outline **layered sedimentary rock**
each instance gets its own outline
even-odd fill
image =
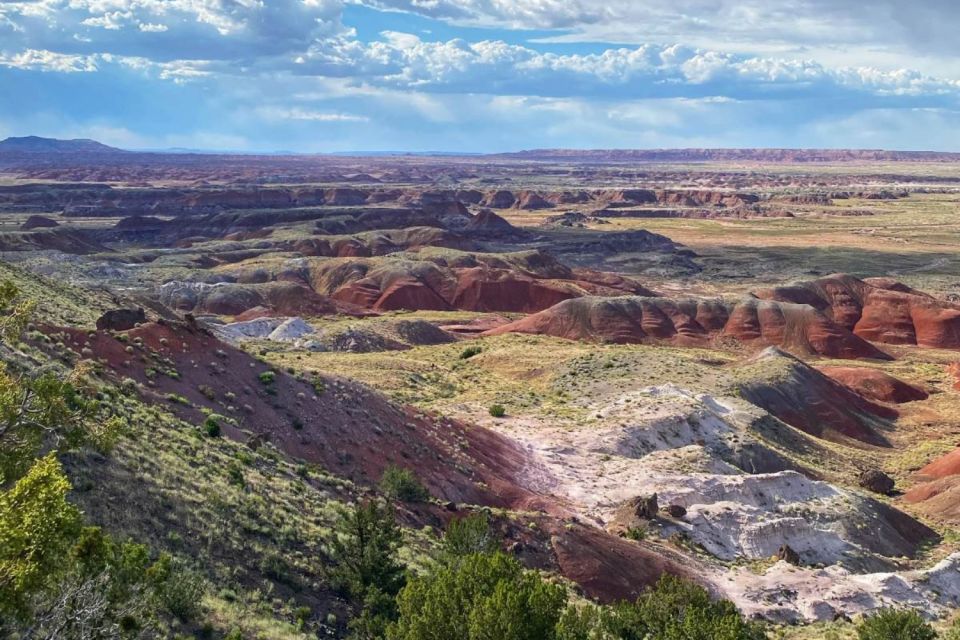
[[[811,435],[834,440],[841,436],[877,446],[889,446],[881,430],[891,428],[891,421],[899,415],[894,409],[869,400],[843,384],[832,379],[798,359],[776,348],[769,348],[738,369],[737,376],[740,381],[737,388],[741,397],[764,409],[781,420]]]
[[[718,338],[732,338],[751,346],[778,346],[790,351],[842,358],[887,358],[877,348],[808,305],[760,300],[748,297],[736,303],[706,299],[676,299],[636,297],[606,298],[588,297],[563,302],[551,308],[491,331],[492,335],[513,332],[540,334],[578,340],[589,340],[618,343],[666,342],[683,346],[704,346]]]
[[[755,292],[762,299],[810,305],[841,326],[869,341],[891,344],[904,344],[938,348],[960,348],[960,305],[937,299],[888,279],[873,279],[861,280],[849,275],[839,274],[789,287],[779,287]]]

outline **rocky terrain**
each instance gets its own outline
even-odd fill
[[[383,494],[381,479],[393,466],[411,470],[430,497],[420,502],[395,501],[408,558],[432,558],[443,526],[458,513],[493,513],[502,548],[528,566],[565,578],[583,596],[603,603],[634,597],[666,572],[697,582],[777,633],[799,633],[816,623],[838,624],[889,605],[914,608],[930,619],[948,619],[960,603],[960,389],[960,264],[954,256],[960,195],[951,154],[785,150],[537,151],[480,157],[205,156],[119,152],[88,141],[17,140],[0,143],[0,274],[34,299],[36,317],[8,358],[22,367],[90,362],[101,384],[120,390],[138,425],[116,458],[78,456],[67,466],[92,521],[196,560],[209,575],[231,574],[236,594],[210,596],[221,618],[254,589],[277,593],[272,614],[292,624],[292,605],[312,611],[301,629],[315,637],[344,637],[349,606],[306,557],[322,557],[334,505]],[[228,525],[227,512],[260,517],[275,503],[289,523]],[[203,542],[203,523],[224,520],[222,542]],[[142,473],[155,459],[175,470]],[[142,503],[141,514],[117,506]]]

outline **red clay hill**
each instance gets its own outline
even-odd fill
[[[627,294],[655,296],[633,278],[582,268],[569,268],[548,254],[538,251],[492,254],[455,251],[429,250],[418,253],[383,257],[356,257],[333,259],[296,259],[271,271],[260,266],[250,267],[239,264],[224,276],[231,281],[217,284],[169,283],[160,288],[162,303],[183,311],[235,315],[255,306],[270,306],[267,294],[280,285],[302,288],[305,300],[316,299],[341,308],[370,310],[375,312],[397,310],[460,310],[484,312],[537,312],[564,300],[589,295],[617,296]]]
[[[917,472],[916,477],[922,482],[909,490],[904,496],[907,501],[916,505],[918,509],[930,516],[939,520],[956,524],[960,522],[960,447],[951,452],[935,460]]]
[[[820,279],[786,287],[779,287],[755,292],[756,297],[775,301],[810,305],[841,326],[862,338],[879,343],[917,345],[923,347],[960,349],[960,305],[937,299],[887,278],[873,278],[861,280],[849,275],[837,274]]]
[[[634,297],[607,298],[586,297],[563,302],[541,312],[487,332],[486,336],[513,332],[539,334],[577,340],[588,340],[615,343],[667,343],[680,346],[709,346],[716,338],[732,338],[751,347],[776,346],[795,353],[814,354],[838,358],[890,358],[875,347],[810,306],[747,297],[738,302],[704,299],[677,299]]]
[[[899,404],[927,399],[929,395],[925,390],[909,384],[882,371],[866,367],[832,367],[820,367],[819,371],[830,378],[854,390],[863,397],[876,402]]]
[[[877,446],[889,447],[889,443],[882,433],[899,414],[895,409],[878,403],[779,349],[770,347],[737,369],[739,395],[751,403],[764,409],[784,422],[816,437],[852,444],[851,440]]]

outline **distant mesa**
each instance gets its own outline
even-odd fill
[[[79,139],[65,140],[32,136],[24,137],[10,137],[0,141],[0,153],[80,153],[84,154],[95,153],[125,153],[120,149],[111,147],[90,139]]]

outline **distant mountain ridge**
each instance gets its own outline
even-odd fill
[[[127,153],[123,150],[108,146],[91,139],[79,139],[65,140],[35,136],[27,136],[23,137],[8,137],[0,142],[0,152],[25,153]]]
[[[619,162],[705,162],[728,161],[784,162],[800,163],[807,162],[908,161],[960,161],[960,153],[925,151],[896,151],[873,149],[803,149],[769,148],[687,148],[685,149],[537,149],[491,154],[486,157],[534,161]]]
[[[910,151],[898,151],[874,149],[801,149],[779,148],[687,148],[665,149],[535,149],[487,154],[464,151],[401,152],[395,151],[305,153],[291,152],[237,152],[190,149],[174,149],[130,151],[112,147],[91,139],[76,139],[68,140],[31,136],[10,137],[0,141],[0,154],[15,156],[34,154],[59,155],[82,154],[134,154],[146,156],[179,156],[188,155],[235,156],[304,156],[403,157],[458,157],[513,161],[603,163],[666,162],[750,162],[793,163],[902,162],[960,162],[960,152]]]

